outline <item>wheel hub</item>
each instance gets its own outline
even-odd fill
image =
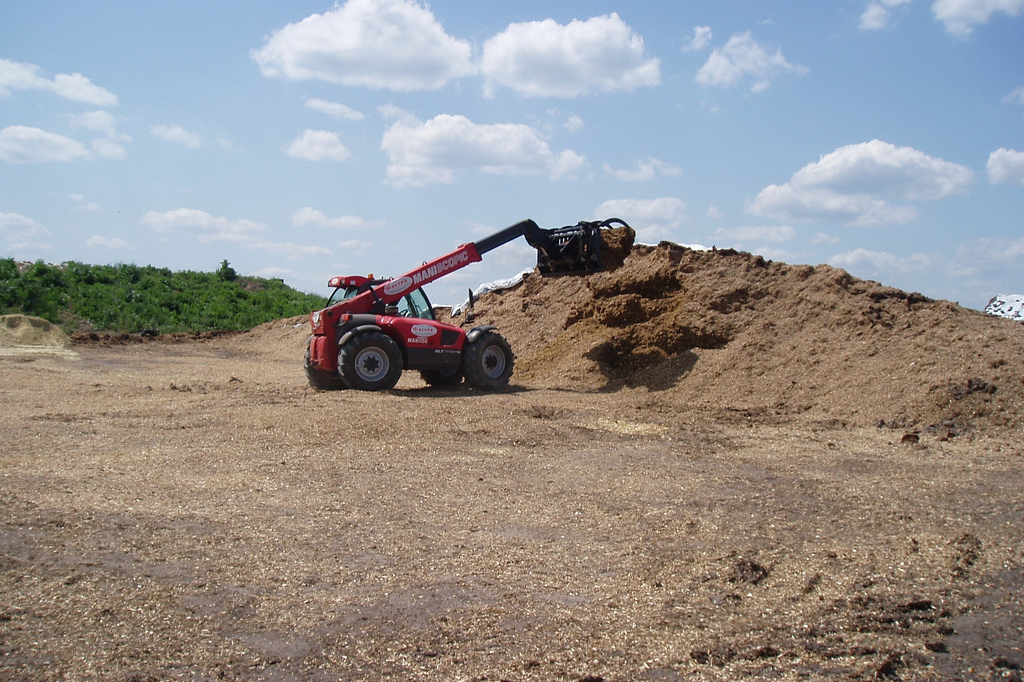
[[[505,364],[505,354],[499,349],[494,347],[490,347],[483,353],[482,362],[484,373],[490,378],[494,378],[501,375],[504,370]]]
[[[366,381],[373,381],[386,374],[389,368],[389,362],[387,356],[379,350],[374,348],[362,350],[356,357],[354,364],[356,371],[360,378]]]

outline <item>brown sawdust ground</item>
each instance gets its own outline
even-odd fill
[[[481,297],[477,323],[496,323],[517,352],[516,373],[507,392],[431,389],[409,373],[388,393],[316,392],[306,386],[300,362],[309,322],[301,318],[272,323],[243,334],[165,339],[78,337],[77,359],[41,354],[0,356],[0,425],[0,679],[362,680],[1019,679],[1024,637],[1024,473],[1024,326],[851,277],[829,266],[791,266],[732,251],[700,252],[666,244],[635,247],[620,269],[583,278],[527,279],[515,288]]]

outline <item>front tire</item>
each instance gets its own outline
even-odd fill
[[[402,356],[399,347],[392,339],[382,332],[376,331],[368,331],[355,336],[340,348],[338,365],[342,380],[351,388],[359,390],[372,391],[386,390],[392,388],[398,381],[403,370]]]
[[[309,385],[313,388],[321,391],[340,390],[346,388],[341,378],[337,373],[327,372],[312,365],[310,357],[310,346],[313,340],[312,335],[307,341],[303,364],[304,369]]]
[[[475,388],[488,389],[496,389],[506,386],[513,372],[514,358],[510,345],[502,336],[492,331],[486,331],[464,346],[462,367],[466,383]]]

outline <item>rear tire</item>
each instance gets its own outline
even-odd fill
[[[460,367],[459,369],[443,370],[421,370],[420,373],[423,380],[430,386],[445,387],[455,386],[461,383],[463,379],[463,373]]]
[[[463,350],[462,368],[466,383],[475,388],[488,389],[497,389],[507,385],[513,371],[514,357],[509,344],[502,336],[492,331],[485,331],[473,341],[466,344]]]
[[[401,351],[395,342],[383,332],[375,331],[369,331],[356,335],[342,346],[339,352],[339,372],[343,381],[351,388],[359,390],[372,391],[386,390],[392,388],[398,381],[403,370]]]
[[[346,388],[341,378],[337,373],[324,371],[312,365],[310,357],[310,348],[313,338],[311,335],[307,342],[303,363],[306,376],[310,386],[315,389],[323,391],[336,390],[340,390]]]

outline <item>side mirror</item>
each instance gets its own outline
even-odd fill
[[[469,290],[468,304],[466,308],[466,322],[472,322],[475,318],[473,308],[476,300],[472,289]]]

